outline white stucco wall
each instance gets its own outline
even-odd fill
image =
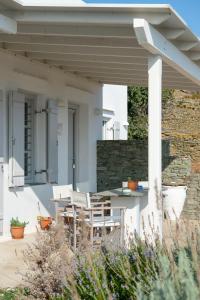
[[[3,213],[3,221],[4,235],[9,235],[9,226],[11,217],[19,217],[20,220],[29,221],[27,228],[27,232],[34,231],[37,223],[36,217],[39,215],[47,216],[53,212],[54,208],[50,201],[52,197],[52,187],[48,184],[33,186],[26,186],[22,188],[8,189],[8,183],[8,122],[7,113],[8,109],[7,92],[11,90],[19,89],[23,91],[46,95],[44,96],[57,99],[59,107],[58,112],[58,121],[62,129],[58,136],[58,184],[68,184],[68,103],[76,103],[79,107],[79,120],[78,179],[78,187],[83,191],[96,191],[96,140],[101,139],[102,135],[102,116],[95,114],[96,109],[102,109],[102,86],[95,83],[68,73],[65,74],[60,70],[46,66],[42,64],[30,62],[28,59],[14,56],[1,51],[0,56],[1,71],[0,76],[0,88],[3,92],[3,105],[4,109],[3,114],[6,117],[0,122],[4,125],[3,136],[0,136],[0,143],[3,143],[3,156],[4,162],[3,166],[4,170]]]
[[[126,140],[127,138],[128,121],[127,104],[127,87],[125,86],[109,85],[104,85],[103,88],[103,114],[104,120],[107,120],[106,137],[106,139],[111,140],[115,139]],[[113,130],[114,128],[114,132],[113,134]],[[118,129],[118,133],[116,132]]]

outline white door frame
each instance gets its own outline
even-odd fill
[[[78,163],[79,153],[78,149],[79,135],[79,129],[78,131],[79,125],[78,127],[79,121],[79,106],[74,104],[69,104],[68,107],[68,112],[69,110],[73,111],[73,160],[72,164],[73,174],[73,179],[72,186],[73,184],[73,188],[75,191],[77,187],[78,171]],[[68,168],[70,167],[69,165]],[[68,141],[69,143],[69,140]]]

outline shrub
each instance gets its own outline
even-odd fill
[[[146,245],[138,242],[138,245],[133,245],[129,251],[122,250],[112,251],[108,251],[106,248],[99,252],[84,256],[80,255],[78,256],[77,265],[77,269],[75,277],[78,293],[81,299],[136,299],[138,285],[140,282],[144,293],[150,293],[152,281],[155,280],[158,269],[158,266],[156,256],[158,254],[152,252],[152,249],[147,249]]]
[[[158,300],[162,299],[171,300],[195,300],[200,298],[200,286],[199,281],[200,275],[199,264],[200,266],[199,228],[196,228],[194,232],[190,232],[187,225],[177,225],[176,231],[172,230],[174,239],[170,239],[170,241],[165,241],[162,245],[158,242],[154,245],[138,240],[134,242],[129,250],[117,248],[111,248],[105,245],[100,249],[94,251],[86,245],[73,254],[68,246],[64,231],[62,228],[55,226],[48,232],[44,232],[38,236],[36,244],[26,252],[26,259],[28,262],[28,271],[26,275],[26,282],[29,286],[30,294],[35,299],[68,300],[76,300],[81,299],[86,300],[121,300],[128,299],[132,300],[136,299],[140,300],[153,299]],[[183,233],[183,226],[187,227],[184,237],[179,236],[179,232]]]
[[[23,275],[24,283],[29,287],[30,295],[37,299],[49,299],[55,296],[59,296],[63,294],[64,290],[68,285],[67,281],[70,275],[71,269],[71,261],[73,254],[68,247],[67,242],[65,236],[64,229],[59,226],[53,226],[52,229],[47,232],[38,232],[35,244],[29,246],[25,252],[24,251],[25,262],[27,266],[27,273]]]
[[[164,256],[159,257],[160,270],[159,275],[155,281],[152,284],[151,290],[149,294],[145,295],[142,291],[142,289],[139,289],[137,298],[143,300],[153,299],[158,300],[162,299],[165,300],[169,300],[173,299],[180,300],[191,300],[200,299],[199,286],[197,279],[195,275],[195,270],[190,257],[188,257],[186,250],[179,250],[178,255],[178,262],[174,269],[168,257]]]

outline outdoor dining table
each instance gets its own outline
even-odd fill
[[[134,238],[136,233],[139,237],[140,236],[141,212],[141,203],[145,197],[146,199],[148,194],[148,192],[147,188],[142,191],[126,191],[121,188],[117,188],[119,189],[115,189],[96,193],[94,194],[100,197],[109,197],[111,202],[111,207],[122,207],[120,206],[126,207],[124,215],[124,236],[126,245],[128,245],[133,238]],[[113,210],[113,215],[118,213],[116,209],[115,213]]]

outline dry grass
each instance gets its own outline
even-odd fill
[[[190,244],[197,243],[198,241],[198,236],[200,232],[200,221],[196,220],[182,219],[175,221],[171,221],[166,219],[164,222],[163,227],[163,234],[165,243],[168,245],[175,242],[179,244],[179,246],[184,247],[188,245],[188,243]]]

